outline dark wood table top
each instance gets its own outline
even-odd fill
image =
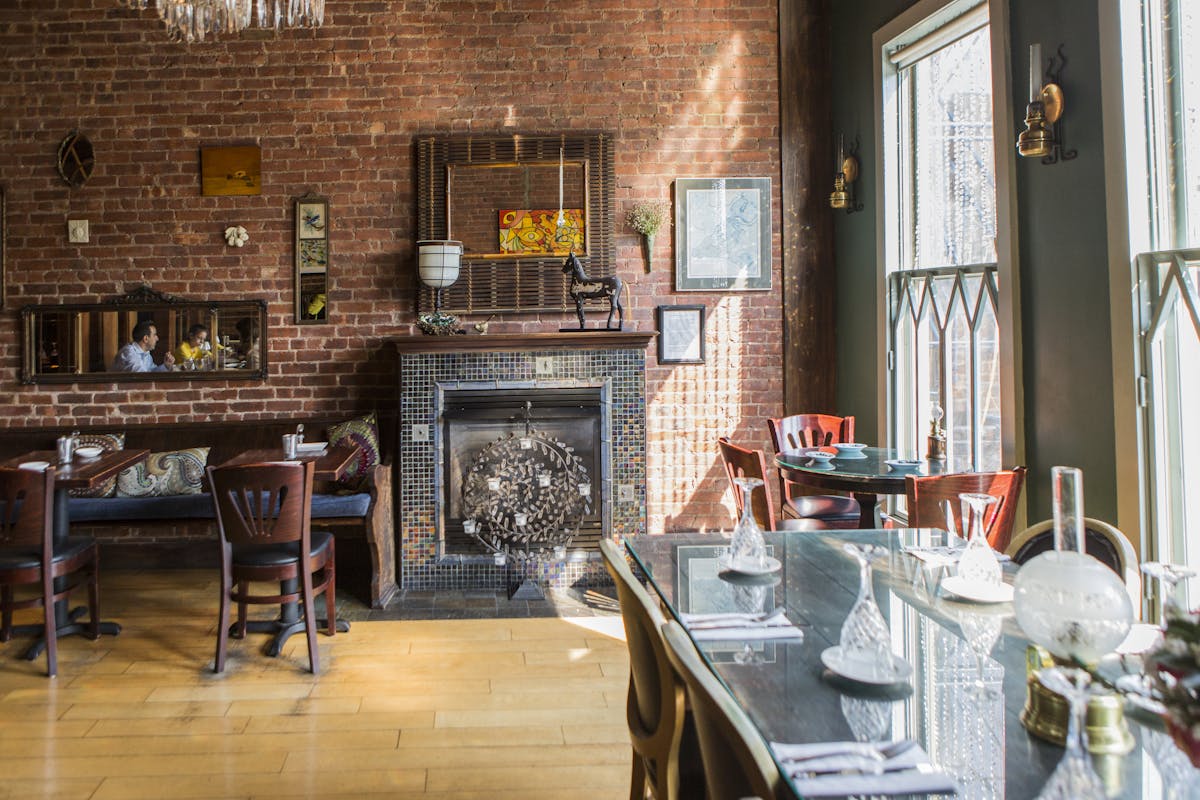
[[[1013,618],[1012,603],[984,606],[945,598],[905,545],[939,545],[946,533],[929,529],[767,532],[768,553],[783,562],[781,571],[757,582],[719,576],[715,561],[729,541],[720,534],[676,534],[630,537],[624,542],[672,614],[786,609],[788,618],[804,632],[804,640],[701,641],[696,646],[716,674],[730,689],[767,740],[795,743],[893,738],[916,738],[938,766],[955,775],[963,798],[1031,798],[1036,796],[1064,751],[1029,734],[1018,719],[1026,697],[1026,639]],[[890,628],[894,652],[909,661],[915,670],[907,685],[875,687],[845,681],[824,670],[819,654],[838,643],[842,624],[858,595],[858,565],[840,546],[847,541],[882,543],[891,552],[874,563],[874,596]],[[1159,789],[1197,776],[1188,761],[1156,723],[1129,712],[1127,716],[1136,744],[1128,755],[1095,757],[1094,765],[1112,786],[1111,798],[1160,797]],[[983,680],[992,693],[981,698],[972,692],[978,666],[965,634],[989,615],[1001,615],[1001,635],[984,662]],[[1005,580],[1011,582],[1015,567],[1008,565]]]
[[[352,445],[327,447],[323,450],[299,453],[293,461],[315,461],[314,480],[335,480],[343,476],[348,468],[359,456],[360,448]],[[270,449],[258,449],[245,451],[223,463],[219,466],[229,466],[270,462],[281,462],[288,461],[281,447]]]
[[[866,447],[857,458],[838,455],[824,465],[814,461],[807,455],[814,450],[837,454],[833,446],[780,452],[776,456],[776,463],[788,479],[820,488],[880,494],[903,494],[905,490],[905,479],[907,475],[922,476],[949,474],[972,471],[969,462],[936,461],[922,460],[916,469],[896,470],[885,462],[901,458],[896,450],[888,448]]]
[[[84,459],[76,455],[68,465],[57,465],[57,452],[52,450],[42,451],[32,451],[4,461],[3,466],[14,467],[29,461],[45,461],[56,468],[55,489],[95,489],[102,483],[120,471],[146,458],[149,452],[145,449],[127,449],[105,452],[96,458]]]

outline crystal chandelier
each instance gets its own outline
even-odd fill
[[[119,0],[123,5],[136,9],[155,8],[172,38],[190,43],[204,40],[208,35],[237,34],[254,23],[259,27],[316,27],[323,23],[325,0]]]

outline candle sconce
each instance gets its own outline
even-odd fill
[[[1073,159],[1078,155],[1077,150],[1067,149],[1064,142],[1062,118],[1065,97],[1061,87],[1061,77],[1067,61],[1061,44],[1042,70],[1041,44],[1031,44],[1030,49],[1030,68],[1029,101],[1025,118],[1026,129],[1018,136],[1017,149],[1022,157],[1041,157],[1042,164],[1051,164]]]
[[[860,142],[857,138],[848,151],[844,147],[842,135],[839,134],[835,166],[836,172],[833,191],[830,196],[830,205],[832,209],[846,210],[847,214],[863,210],[863,204],[855,199],[854,185],[859,175],[859,163],[857,156]]]

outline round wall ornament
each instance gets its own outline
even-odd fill
[[[57,155],[57,168],[60,175],[68,185],[77,188],[83,186],[92,173],[95,165],[95,157],[93,145],[87,137],[77,131],[72,131],[61,141]]]

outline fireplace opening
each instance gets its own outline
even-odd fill
[[[441,534],[441,555],[486,556],[493,551],[466,529],[473,524],[482,535],[489,528],[479,517],[488,516],[491,526],[513,532],[534,531],[547,516],[572,535],[564,535],[568,558],[587,558],[587,553],[596,551],[610,513],[609,481],[608,404],[604,387],[532,387],[527,384],[515,388],[453,389],[443,391],[439,432],[441,491],[438,498],[438,527]],[[558,489],[558,499],[547,502]]]

